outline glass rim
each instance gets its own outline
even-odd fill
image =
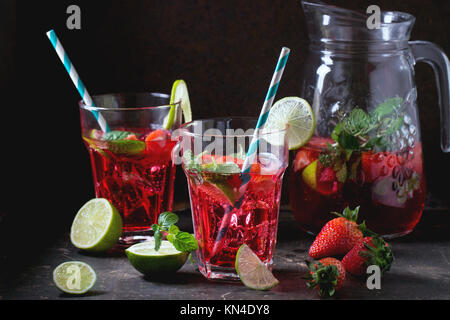
[[[417,19],[414,15],[403,11],[387,10],[381,10],[380,14],[383,18],[380,24],[385,26],[390,25],[408,23],[414,22]],[[347,14],[352,13],[358,15],[354,19],[362,18],[365,22],[367,18],[363,13],[356,10],[347,9],[339,7],[332,7],[328,4],[315,0],[302,0],[302,4],[311,6],[312,7],[318,7],[335,12],[343,13],[347,15]],[[397,17],[401,19],[397,20],[393,20],[389,22],[383,21],[386,16]]]
[[[182,124],[180,128],[183,132],[180,136],[200,137],[231,138],[238,138],[253,137],[255,133],[249,134],[207,134],[207,135],[194,132],[187,131],[187,127],[197,122],[199,123],[204,121],[219,120],[250,120],[255,122],[256,125],[258,118],[254,117],[238,116],[236,117],[217,117],[201,119],[193,120],[193,121]],[[258,133],[258,137],[262,137],[266,136],[285,132],[286,135],[289,127],[288,123],[284,129],[279,129],[271,131],[264,131],[266,132],[261,131]],[[255,128],[247,128],[246,130],[252,129],[255,130]],[[229,129],[232,130],[236,130],[240,128],[235,129]],[[209,128],[212,129],[218,129],[216,128]]]
[[[87,105],[82,99],[78,103],[80,108],[85,110],[92,111],[133,111],[148,110],[152,110],[170,108],[173,106],[181,106],[181,100],[170,104],[170,95],[168,94],[156,92],[126,92],[118,93],[110,93],[94,95],[92,97],[112,96],[129,95],[133,95],[146,94],[154,96],[158,98],[165,98],[169,99],[169,103],[167,104],[151,106],[141,107],[119,107],[113,108],[103,107],[99,107],[91,105]]]

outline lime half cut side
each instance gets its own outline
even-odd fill
[[[166,240],[162,240],[161,245],[158,251],[155,250],[155,244],[154,239],[150,239],[150,240],[140,243],[134,245],[125,250],[127,256],[129,261],[135,269],[145,275],[164,274],[173,273],[180,269],[185,263],[190,253],[178,251],[173,245],[173,244]]]
[[[117,242],[122,232],[122,220],[118,211],[108,200],[101,198],[97,198],[89,201],[79,210],[73,221],[71,229],[70,238],[73,245],[78,248],[83,250],[97,252],[106,251],[113,247]]]
[[[313,135],[315,127],[315,120],[313,111],[307,101],[298,97],[286,97],[277,101],[270,110],[267,121],[263,129],[263,133],[272,132],[285,129],[288,124],[287,134],[288,140],[289,150],[294,150],[299,148],[307,143]],[[270,144],[278,145],[280,141],[275,135],[273,140],[269,134],[264,137]]]
[[[69,261],[61,264],[56,267],[53,272],[53,280],[55,284],[58,289],[65,293],[74,294],[83,294],[90,290],[94,285],[97,279],[96,274],[92,267],[85,263],[80,261]]]
[[[271,272],[266,266],[250,248],[244,243],[239,249],[237,253],[235,265],[235,269],[244,285],[250,289],[259,290],[268,290],[278,285],[279,281],[275,278]]]

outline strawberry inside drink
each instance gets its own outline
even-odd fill
[[[237,251],[244,244],[248,245],[261,261],[270,267],[276,241],[277,227],[282,181],[284,169],[276,159],[266,159],[252,165],[250,173],[244,177],[240,172],[243,163],[243,159],[231,156],[216,157],[204,154],[201,158],[202,165],[189,165],[186,161],[183,165],[188,181],[193,217],[195,235],[199,244],[198,257],[200,271],[208,277],[212,267],[217,267],[234,269]],[[214,249],[225,214],[231,215],[228,227],[222,239],[220,250],[214,254]],[[241,188],[244,180],[249,180],[245,188]],[[234,205],[239,201],[241,205]]]
[[[176,142],[171,140],[170,132],[162,129],[150,130],[131,128],[124,128],[120,130],[116,130],[106,133],[97,130],[93,130],[83,135],[83,139],[89,151],[91,159],[96,196],[110,200],[122,215],[124,232],[130,232],[150,230],[151,225],[157,222],[159,213],[172,210],[173,194],[173,187],[175,176],[175,167],[171,159],[171,152]]]
[[[335,217],[329,212],[340,212],[346,207],[361,206],[359,222],[365,221],[368,228],[381,235],[389,236],[409,233],[419,221],[424,207],[425,199],[425,180],[422,167],[422,148],[420,142],[399,152],[393,151],[378,152],[371,150],[353,153],[346,164],[345,179],[339,176],[340,172],[336,170],[336,161],[328,163],[320,159],[322,155],[327,153],[327,146],[334,143],[333,139],[313,137],[308,144],[297,151],[290,177],[290,202],[295,218],[302,229],[315,234],[319,232],[323,225]]]

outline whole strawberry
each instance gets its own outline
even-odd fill
[[[366,274],[367,267],[371,265],[378,265],[382,273],[383,274],[390,269],[392,263],[394,258],[391,248],[383,239],[374,236],[372,237],[366,237],[359,241],[345,256],[342,261],[343,264],[346,271],[356,276],[361,276]]]
[[[306,262],[308,267],[310,271],[306,278],[310,280],[307,284],[310,289],[316,288],[320,296],[331,296],[342,287],[345,280],[346,273],[344,267],[340,261],[334,258],[329,257],[322,259],[318,262]]]
[[[327,222],[315,239],[309,250],[309,256],[315,259],[332,256],[342,256],[348,253],[355,245],[359,241],[364,238],[363,231],[365,227],[364,223],[358,226],[356,222],[358,217],[359,207],[356,207],[353,211],[348,207],[344,209],[343,214],[334,213],[339,216],[339,217]]]

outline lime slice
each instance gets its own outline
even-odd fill
[[[317,178],[316,180],[317,165],[318,161],[316,160],[310,164],[303,170],[302,175],[303,180],[308,186],[314,190],[317,190]]]
[[[175,103],[181,100],[181,107],[183,114],[184,118],[184,122],[191,122],[192,120],[192,114],[189,96],[187,86],[184,80],[176,80],[172,87],[170,104]]]
[[[219,181],[204,181],[200,186],[199,184],[198,189],[212,197],[216,201],[230,205],[234,205],[235,201],[235,193],[233,189],[229,184],[224,181],[217,180]]]
[[[53,272],[53,280],[58,289],[65,293],[74,294],[84,294],[93,287],[96,281],[96,274],[92,267],[85,263],[80,261],[69,261],[61,264],[56,267]]]
[[[268,290],[278,285],[279,281],[277,280],[266,266],[250,248],[244,243],[239,249],[236,256],[235,268],[241,280],[245,286],[251,289],[260,290]]]
[[[108,200],[100,198],[89,200],[80,210],[79,210],[73,221],[71,229],[70,238],[73,245],[78,248],[83,250],[95,252],[106,251],[113,247],[117,242],[122,232],[122,220],[118,211]]]
[[[171,92],[170,104],[172,105],[168,115],[164,118],[163,123],[163,128],[167,130],[171,129],[175,120],[177,114],[176,111],[176,106],[175,104],[181,101],[180,105],[184,116],[184,123],[192,121],[192,115],[189,97],[187,86],[184,80],[176,80],[173,84]]]
[[[113,141],[109,141],[107,142],[108,150],[109,150],[115,154],[122,155],[137,155],[141,153],[145,150],[146,144],[145,146],[145,142],[138,140],[117,140]]]
[[[172,273],[177,271],[184,265],[190,253],[178,251],[168,240],[163,240],[159,250],[155,252],[155,243],[153,238],[148,241],[136,244],[125,250],[125,252],[132,266],[144,275],[148,275],[166,273]]]
[[[266,124],[264,126],[263,133],[268,132],[282,130],[286,128],[286,125],[289,125],[287,132],[288,140],[289,150],[294,150],[299,148],[307,143],[313,135],[315,127],[315,120],[313,112],[307,101],[298,97],[285,97],[275,103],[270,110]],[[270,134],[264,137],[270,144],[278,145],[283,142],[275,135],[270,135]]]

